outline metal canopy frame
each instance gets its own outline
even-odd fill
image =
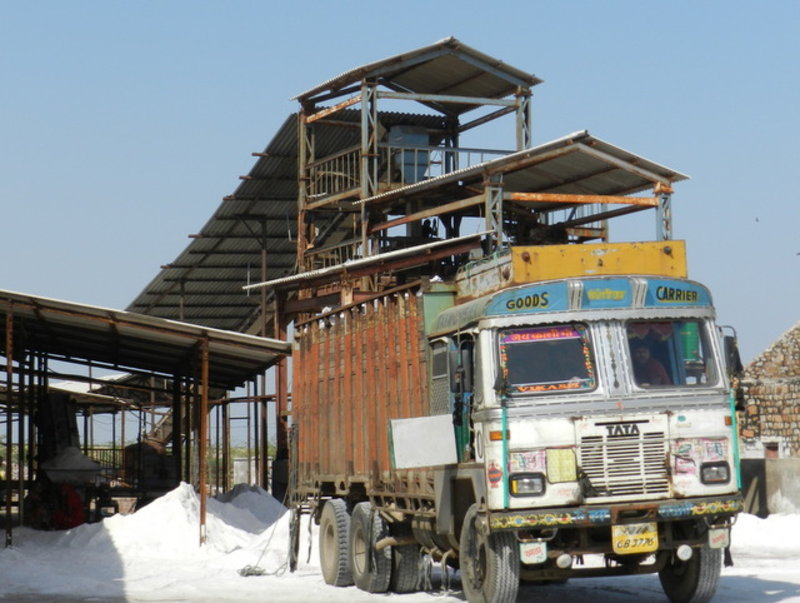
[[[147,373],[170,378],[175,387],[173,413],[185,404],[184,417],[196,416],[198,472],[201,507],[200,540],[205,540],[206,464],[210,388],[230,390],[263,372],[290,353],[290,345],[284,341],[213,329],[128,312],[0,290],[0,328],[3,334],[0,351],[5,358],[5,383],[0,398],[5,424],[5,456],[9,462],[3,488],[5,493],[6,547],[12,544],[12,504],[14,491],[21,502],[26,486],[24,476],[26,464],[25,449],[33,445],[35,431],[29,418],[27,428],[23,418],[32,416],[37,395],[48,390],[50,360]],[[173,448],[180,468],[180,428],[173,430]],[[16,479],[11,471],[15,439],[17,474]]]

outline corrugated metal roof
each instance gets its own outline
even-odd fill
[[[296,261],[297,202],[297,114],[291,114],[270,142],[232,195],[225,198],[208,221],[175,260],[165,266],[127,307],[129,311],[235,331],[246,331],[253,323],[259,311],[260,295],[243,292],[242,287],[250,283],[279,278],[294,273]],[[326,127],[324,121],[319,121],[315,133],[316,152],[321,158],[360,143],[360,133],[356,128]],[[396,124],[413,125],[428,128],[442,128],[442,116],[389,112],[381,112],[380,121],[387,129]],[[360,110],[345,110],[336,114],[337,121],[360,123]],[[336,212],[320,212],[315,222],[316,227],[324,228],[340,214]],[[261,254],[264,233],[267,241],[267,275],[261,275]]]
[[[454,38],[450,37],[431,45],[364,65],[341,74],[295,97],[300,103],[312,103],[355,91],[351,87],[365,79],[379,79],[380,83],[393,90],[424,94],[478,97],[500,99],[514,94],[519,87],[531,87],[542,82],[539,78],[506,64],[499,60],[476,50]],[[432,107],[450,115],[459,115],[475,108],[474,104],[454,102],[440,103],[425,103]]]
[[[424,195],[426,200],[437,201],[435,194],[438,190],[451,200],[455,197],[457,189],[447,184],[458,184],[458,189],[469,190],[469,185],[479,185],[490,173],[502,174],[503,191],[514,192],[612,195],[627,195],[653,188],[657,182],[668,184],[688,179],[688,176],[625,150],[593,136],[584,130],[576,132],[541,145],[506,155],[483,163],[419,182],[406,187],[361,200],[356,203],[378,204],[389,203],[398,199]]]
[[[213,329],[124,311],[80,304],[8,291],[0,291],[0,329],[4,331],[10,315],[14,321],[14,349],[46,353],[56,359],[92,361],[109,368],[154,372],[166,376],[193,376],[197,373],[198,344],[207,339],[209,347],[209,385],[231,390],[262,372],[278,359],[290,353],[290,344],[278,340]]]

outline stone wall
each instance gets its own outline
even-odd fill
[[[744,447],[753,447],[755,443],[778,445],[778,452],[780,457],[800,457],[800,322],[746,366],[742,382],[740,404],[744,407],[739,417],[741,438]]]

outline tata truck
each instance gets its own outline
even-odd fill
[[[398,286],[372,298],[297,323],[294,342],[290,482],[296,536],[300,514],[310,513],[319,524],[319,555],[325,582],[337,586],[355,585],[366,592],[412,592],[426,585],[423,558],[457,569],[468,602],[515,601],[521,584],[562,582],[583,577],[655,573],[671,602],[705,602],[714,595],[730,542],[731,524],[743,507],[739,484],[736,423],[726,360],[727,342],[716,323],[711,294],[705,286],[687,278],[685,244],[677,239],[634,243],[558,244],[508,247],[462,264],[452,280],[427,279]]]

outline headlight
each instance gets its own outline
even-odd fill
[[[730,478],[730,469],[728,463],[723,461],[724,462],[705,463],[701,465],[701,470],[700,474],[702,484],[723,484],[729,482]]]
[[[511,476],[509,481],[510,493],[515,496],[538,496],[544,494],[545,490],[545,478],[543,474],[537,473],[535,474],[516,474]]]

